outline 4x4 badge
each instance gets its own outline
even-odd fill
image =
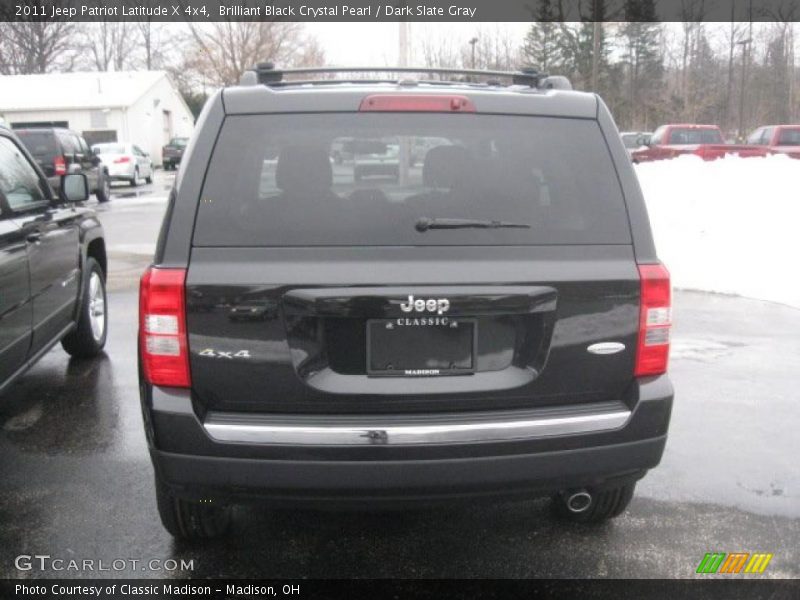
[[[430,299],[415,299],[413,295],[408,295],[408,302],[401,302],[400,307],[403,312],[409,313],[414,311],[419,312],[435,312],[440,315],[448,311],[450,307],[450,302],[448,298]]]
[[[229,359],[240,358],[252,358],[248,350],[232,351],[219,351],[208,348],[203,350],[199,354],[199,356],[218,358],[225,358]]]

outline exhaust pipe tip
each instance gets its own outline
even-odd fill
[[[585,490],[579,490],[579,491],[568,493],[566,500],[566,505],[569,511],[576,514],[582,513],[589,509],[593,500],[591,494]]]

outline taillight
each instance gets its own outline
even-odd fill
[[[473,103],[469,98],[459,95],[374,94],[365,97],[360,104],[359,111],[364,112],[466,112],[475,113],[476,109]]]
[[[62,175],[66,175],[67,171],[65,157],[63,156],[56,156],[53,163],[55,175],[61,176]]]
[[[114,164],[121,164],[130,162],[130,158],[126,156],[121,157],[114,160]]]
[[[140,287],[139,322],[139,343],[145,379],[150,383],[155,385],[175,387],[190,387],[191,382],[189,364],[185,312],[185,269],[163,269],[150,267],[141,278]]]
[[[670,341],[671,319],[671,292],[669,271],[661,264],[638,265],[640,277],[640,315],[639,332],[635,371],[637,377],[662,374],[667,370]]]

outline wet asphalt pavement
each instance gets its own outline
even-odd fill
[[[156,237],[168,182],[161,173],[154,185],[138,189],[135,197],[121,197],[130,190],[115,188],[116,197],[99,211],[107,231],[111,268],[109,301],[110,333],[104,358],[87,362],[71,360],[58,346],[0,399],[0,577],[52,577],[61,576],[329,578],[360,577],[691,577],[706,551],[774,553],[764,577],[800,577],[800,437],[796,432],[800,417],[798,361],[800,354],[800,310],[747,299],[677,291],[671,374],[677,390],[670,435],[662,464],[640,482],[628,512],[603,526],[564,525],[550,517],[547,500],[422,511],[376,514],[273,511],[254,506],[237,509],[233,534],[223,541],[196,546],[175,543],[158,522],[138,399],[135,352],[136,281]],[[100,573],[15,569],[15,556],[42,554],[64,559],[125,560],[125,570]],[[192,560],[192,570],[143,570],[129,560]]]

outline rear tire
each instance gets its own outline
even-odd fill
[[[155,481],[156,498],[159,515],[164,528],[175,538],[189,540],[206,540],[222,537],[229,531],[231,522],[231,512],[229,507],[203,504],[197,501],[192,501],[178,498],[156,476]]]
[[[600,523],[619,516],[627,507],[633,497],[636,483],[634,482],[611,488],[605,488],[600,491],[588,490],[592,494],[592,499],[588,508],[582,512],[576,513],[569,510],[564,492],[554,496],[552,506],[555,515],[562,520],[581,523]]]
[[[98,188],[95,194],[98,202],[101,203],[107,203],[110,199],[111,191],[110,184],[110,180],[108,174],[104,173],[101,176],[101,180],[99,181]]]
[[[133,187],[137,187],[139,184],[139,170],[136,166],[133,177],[130,181],[130,185]]]
[[[62,347],[70,355],[77,358],[93,358],[102,352],[107,336],[107,302],[105,280],[102,270],[95,259],[88,257],[84,266],[80,312],[76,328],[62,339]]]

